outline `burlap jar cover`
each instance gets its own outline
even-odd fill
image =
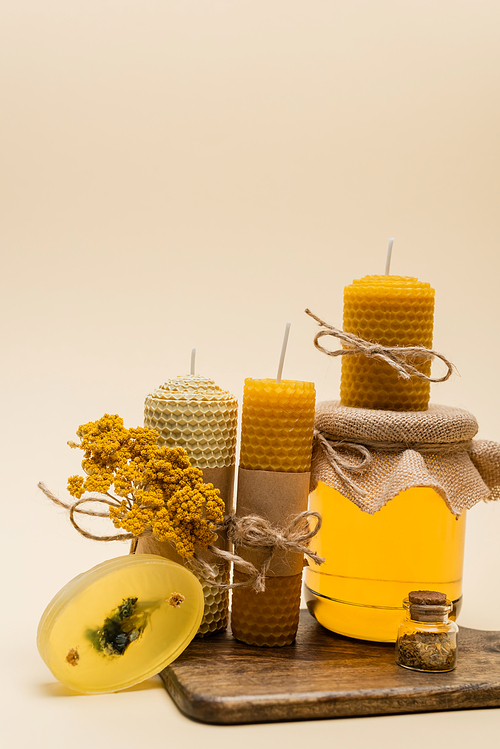
[[[500,443],[484,440],[473,440],[479,428],[475,417],[464,409],[430,404],[428,411],[410,412],[382,411],[341,406],[339,401],[329,401],[318,404],[315,423],[315,442],[311,478],[311,489],[315,488],[320,481],[336,489],[367,513],[374,514],[399,493],[413,487],[428,487],[433,489],[444,501],[453,514],[458,515],[465,509],[469,509],[481,500],[500,498]]]

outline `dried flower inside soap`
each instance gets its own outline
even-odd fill
[[[104,620],[103,626],[96,630],[87,630],[86,635],[96,650],[108,656],[123,655],[130,644],[140,638],[144,631],[151,614],[160,604],[138,604],[138,598],[127,598]]]

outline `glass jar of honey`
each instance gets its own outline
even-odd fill
[[[461,607],[466,511],[490,493],[470,455],[472,439],[478,428],[474,417],[462,409],[432,405],[423,412],[396,412],[346,407],[335,401],[319,404],[316,413],[316,444],[312,467],[312,490],[308,507],[322,515],[322,527],[309,546],[326,560],[320,565],[310,562],[305,574],[305,597],[310,612],[326,628],[348,637],[384,642],[395,642],[399,626],[405,614],[402,602],[410,592],[419,589],[439,591],[452,602],[451,618],[455,619]]]
[[[405,615],[401,601],[415,588],[432,588],[443,592],[453,603],[453,618],[459,613],[462,600],[462,577],[466,516],[465,511],[458,517],[451,513],[441,497],[433,489],[416,487],[400,493],[373,515],[363,511],[334,488],[320,482],[310,497],[310,509],[320,512],[324,523],[317,537],[310,544],[326,561],[320,566],[311,562],[306,571],[305,592],[308,608],[318,621],[328,629],[347,636],[368,640],[395,642],[399,625]]]

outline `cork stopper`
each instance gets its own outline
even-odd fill
[[[403,603],[404,607],[409,611],[410,618],[415,621],[426,622],[446,622],[449,613],[453,610],[453,605],[447,601],[446,594],[441,592],[424,590],[410,592],[407,599]]]
[[[422,590],[410,592],[408,597],[410,604],[439,606],[446,605],[446,594],[435,591],[425,591]]]

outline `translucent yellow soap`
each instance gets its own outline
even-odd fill
[[[196,634],[203,615],[204,599],[202,588],[196,577],[186,568],[160,556],[139,554],[109,560],[74,578],[50,602],[43,614],[38,627],[37,644],[41,657],[57,679],[74,690],[86,693],[112,692],[134,685],[158,673],[181,653]]]

